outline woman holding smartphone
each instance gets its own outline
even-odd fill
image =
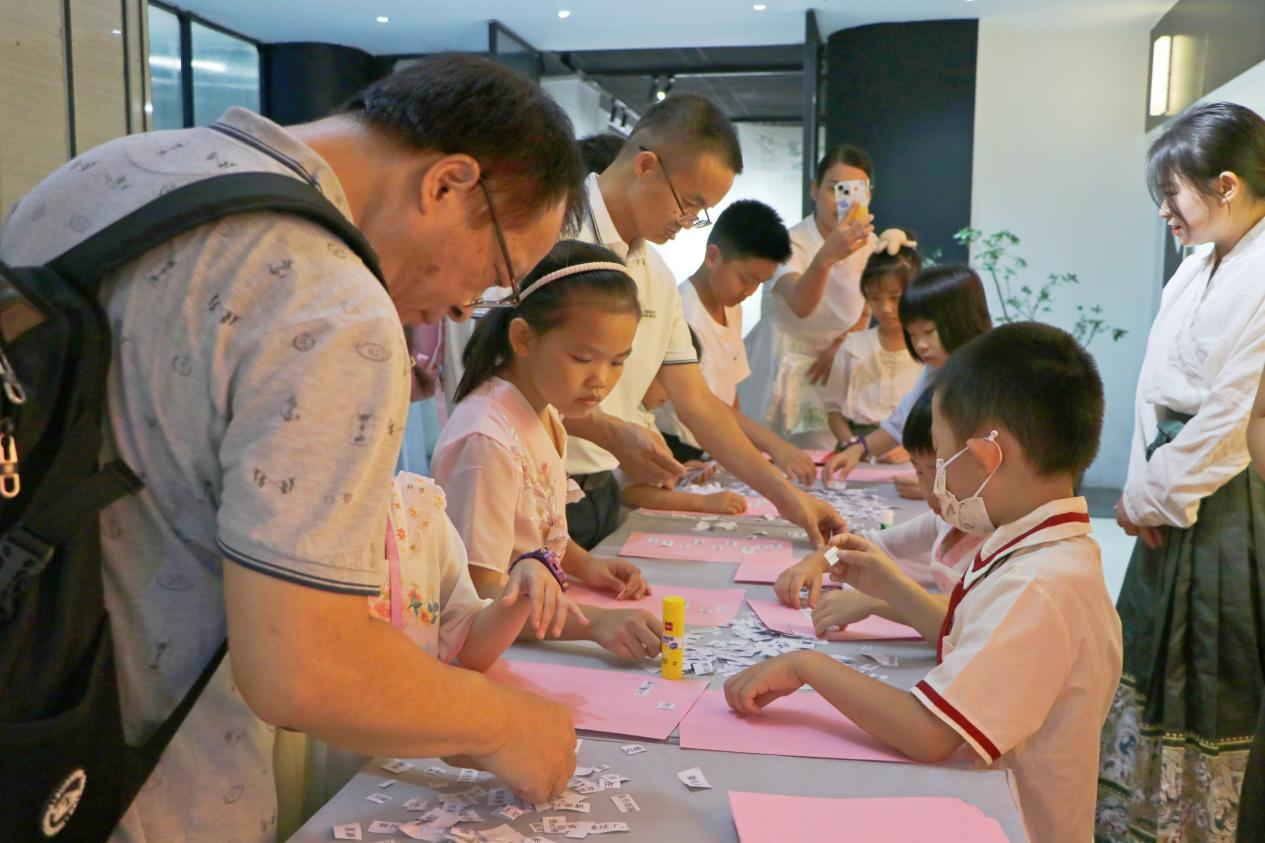
[[[868,154],[853,145],[833,147],[818,163],[813,186],[815,212],[790,229],[792,255],[761,292],[761,319],[744,340],[753,372],[739,387],[740,402],[779,435],[804,448],[827,448],[835,444],[815,384],[824,384],[836,349],[846,334],[863,321],[867,327],[859,280],[867,260],[878,245],[868,212],[873,164]],[[844,217],[839,215],[840,204],[846,204]],[[763,419],[754,408],[766,408]],[[902,233],[884,233],[890,238]]]

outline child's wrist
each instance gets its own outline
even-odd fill
[[[797,680],[804,685],[813,686],[823,659],[827,662],[834,664],[833,660],[825,654],[815,650],[803,650],[790,654],[793,672]]]

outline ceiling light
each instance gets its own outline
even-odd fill
[[[753,4],[753,11],[761,12],[767,9],[767,4]]]
[[[385,16],[376,16],[376,22],[385,24],[389,22],[389,17]]]
[[[118,36],[122,35],[122,30],[118,29],[112,29],[112,35]]]
[[[569,10],[564,9],[558,11],[557,15],[559,19],[564,19],[568,18],[571,14]]]

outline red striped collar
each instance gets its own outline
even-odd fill
[[[967,589],[987,571],[1001,560],[1021,549],[1090,533],[1090,521],[1085,500],[1080,497],[1053,501],[1039,508],[1023,518],[999,528],[984,542],[963,578],[964,585]]]
[[[937,642],[937,664],[943,661],[944,640],[951,631],[957,608],[969,591],[1018,550],[1090,533],[1090,521],[1084,498],[1056,500],[1012,524],[1003,526],[982,546],[970,568],[956,585],[950,596],[950,600]],[[1001,542],[996,541],[1002,533]]]

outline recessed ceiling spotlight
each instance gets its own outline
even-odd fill
[[[376,22],[385,24],[389,22],[389,17],[385,16],[376,16]]]
[[[759,4],[753,4],[753,11],[761,12],[767,9],[767,5],[761,3]]]
[[[564,19],[568,18],[571,14],[569,10],[563,9],[558,11],[557,15],[559,19]]]

